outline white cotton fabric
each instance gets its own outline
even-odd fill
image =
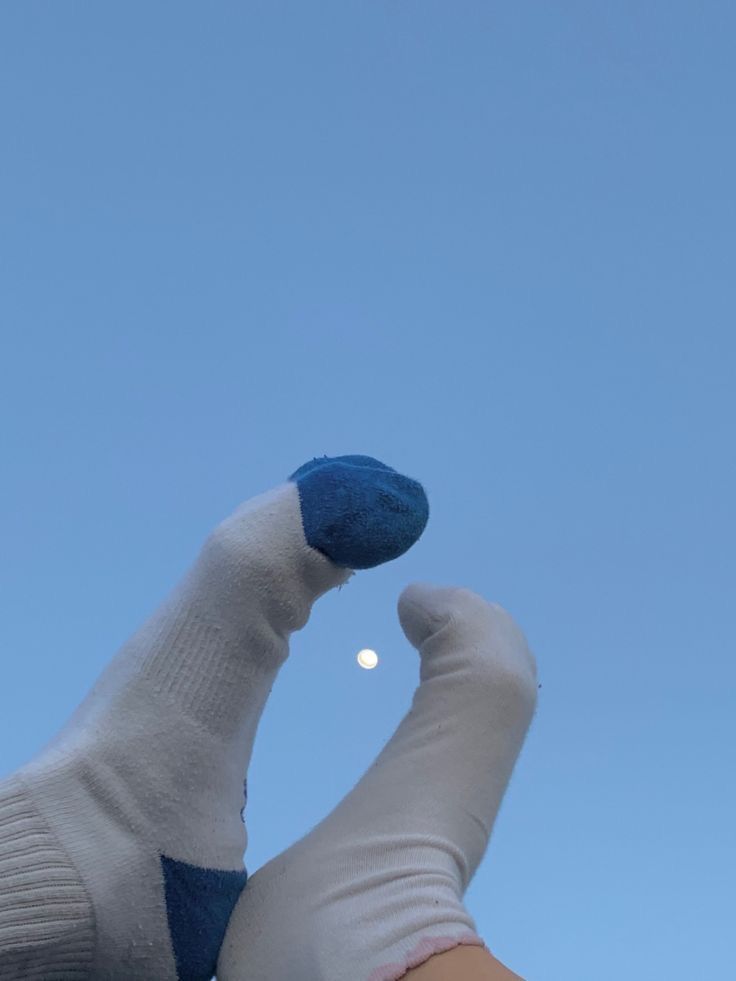
[[[521,631],[506,612],[466,590],[414,585],[404,591],[398,607],[404,633],[421,654],[420,684],[410,710],[390,742],[352,792],[315,830],[253,875],[232,916],[218,965],[218,981],[393,981],[436,953],[463,943],[482,944],[461,899],[485,851],[494,821],[534,710],[537,689],[535,663]]]
[[[39,978],[49,981],[87,978],[114,981],[174,981],[176,971],[168,927],[160,855],[205,868],[231,870],[241,867],[247,836],[241,818],[244,780],[258,721],[277,673],[288,652],[288,635],[305,624],[315,598],[351,575],[305,544],[297,486],[291,482],[244,504],[209,536],[192,570],[164,604],[116,656],[62,732],[38,758],[0,786],[0,979]]]

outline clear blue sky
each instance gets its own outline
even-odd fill
[[[251,774],[249,869],[253,870],[315,823],[359,777],[408,706],[418,667],[394,616],[398,591],[411,579],[464,584],[508,606],[524,627],[540,662],[542,687],[537,719],[467,903],[493,950],[532,981],[690,980],[736,973],[732,939],[734,888],[734,333],[734,5],[726,2],[438,2],[434,0],[92,4],[4,3],[0,15],[0,289],[2,426],[0,772],[8,772],[32,755],[68,716],[108,658],[182,574],[207,530],[243,498],[266,489],[314,454],[370,453],[424,481],[433,511],[425,537],[410,554],[324,599],[294,646],[264,717]],[[368,644],[383,657],[378,671],[360,672],[354,652]]]

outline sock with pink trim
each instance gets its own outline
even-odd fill
[[[496,815],[533,713],[537,689],[535,663],[521,632],[507,613],[467,590],[413,585],[403,592],[398,611],[404,631],[421,656],[420,682],[410,711],[366,775],[336,809],[307,836],[256,873],[241,896],[227,930],[218,965],[218,980],[230,981],[394,981],[435,954],[462,944],[483,945],[461,899],[485,852]]]

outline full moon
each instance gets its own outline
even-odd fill
[[[375,651],[368,649],[362,649],[357,655],[357,661],[360,666],[365,669],[372,669],[376,667],[378,663],[378,657]]]

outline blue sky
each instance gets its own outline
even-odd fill
[[[5,4],[0,14],[0,284],[2,441],[6,466],[2,489],[0,773],[28,759],[65,720],[107,660],[182,574],[208,529],[243,498],[269,488],[314,454],[370,453],[424,481],[433,510],[427,532],[413,552],[321,601],[277,684],[263,720],[250,779],[248,868],[252,871],[319,820],[360,776],[406,710],[418,665],[397,624],[394,601],[411,579],[466,585],[507,606],[525,628],[540,664],[542,687],[537,719],[467,902],[491,948],[530,981],[724,977],[734,970],[734,682],[734,250],[733,5],[722,2],[356,2]],[[365,645],[382,655],[379,670],[360,672],[353,657]]]

